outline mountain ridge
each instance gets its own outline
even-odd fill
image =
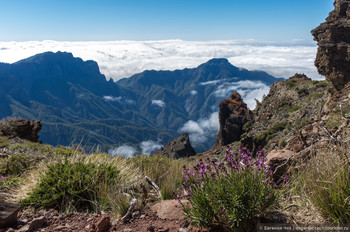
[[[98,65],[95,61],[85,61],[66,52],[45,52],[11,64],[0,64],[0,97],[5,100],[0,104],[1,110],[0,115],[1,119],[8,116],[41,119],[43,126],[41,137],[45,143],[67,145],[74,143],[82,143],[88,146],[96,144],[108,144],[112,146],[125,143],[137,144],[146,140],[160,140],[165,143],[179,136],[181,127],[187,122],[191,120],[197,121],[208,116],[223,98],[215,93],[221,85],[249,79],[270,85],[273,81],[280,80],[263,72],[253,72],[235,67],[224,58],[212,59],[196,68],[170,71],[161,71],[149,70],[115,82],[111,78],[108,82],[105,76],[101,74]],[[206,144],[205,149],[211,146]]]

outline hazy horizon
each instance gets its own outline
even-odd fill
[[[36,41],[22,42],[0,42],[0,62],[11,63],[24,59],[39,53],[50,51],[55,52],[59,51],[66,52],[71,52],[75,57],[79,57],[85,60],[93,60],[97,62],[100,68],[101,73],[105,75],[107,79],[111,78],[116,81],[122,78],[126,78],[146,70],[172,70],[188,68],[193,68],[213,58],[227,58],[230,63],[238,67],[250,70],[259,70],[264,71],[274,76],[279,77],[287,78],[297,73],[304,73],[312,79],[324,79],[318,74],[314,64],[314,60],[316,55],[317,47],[315,43],[306,43],[298,41],[272,42],[267,41],[245,40],[194,41],[176,40],[132,41],[123,40],[124,41],[82,42]]]

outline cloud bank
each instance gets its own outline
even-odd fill
[[[123,145],[118,147],[117,148],[111,149],[107,152],[112,156],[117,156],[115,155],[121,156],[127,158],[133,157],[137,153],[137,149],[131,146],[127,145]]]
[[[101,72],[108,78],[112,78],[116,80],[147,70],[171,70],[196,67],[212,58],[227,58],[233,65],[251,70],[261,70],[277,77],[289,77],[297,73],[304,73],[315,80],[321,78],[317,72],[314,64],[317,48],[314,43],[310,43],[306,44],[289,42],[284,43],[268,42],[259,43],[253,40],[243,41],[194,41],[172,40],[162,40],[160,41],[118,41],[96,42],[68,42],[46,41],[14,42],[0,42],[0,62],[12,63],[36,54],[48,51],[62,51],[71,52],[76,57],[80,57],[85,60],[95,60],[99,64]]]
[[[162,148],[163,145],[158,141],[148,140],[140,143],[139,148],[137,147],[132,146],[124,144],[118,147],[108,150],[108,154],[112,156],[116,156],[117,155],[122,157],[129,158],[133,157],[137,154],[144,154],[148,155],[152,154]]]
[[[110,101],[115,102],[115,101],[120,103],[132,105],[137,103],[133,100],[131,100],[121,96],[116,97],[114,96],[103,96],[103,99],[106,101]]]
[[[162,108],[165,106],[165,102],[161,100],[152,100],[152,105],[154,105],[158,106]]]
[[[140,149],[141,147],[142,154],[146,154],[149,155],[159,150],[162,146],[162,144],[158,141],[149,140],[147,141],[143,141],[140,145]]]
[[[259,81],[254,81],[244,80],[246,81],[230,82],[224,82],[218,86],[214,92],[215,96],[218,97],[223,98],[227,98],[235,91],[237,91],[241,96],[245,103],[248,105],[249,109],[253,110],[255,107],[256,103],[255,99],[261,100],[263,96],[268,94],[270,87]]]
[[[191,143],[196,144],[202,144],[207,142],[213,138],[215,138],[219,129],[219,127],[218,112],[213,112],[208,118],[204,118],[197,121],[195,121],[191,120],[187,122],[181,127],[179,131],[182,132],[186,132],[189,134]]]

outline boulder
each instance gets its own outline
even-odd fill
[[[169,220],[179,220],[186,219],[186,217],[183,212],[182,208],[182,204],[186,206],[188,206],[190,204],[188,200],[181,200],[181,201],[181,205],[179,202],[174,200],[165,200],[163,201],[158,203],[153,206],[153,210],[157,215],[159,218]]]
[[[287,171],[290,165],[291,165],[290,158],[296,154],[294,152],[289,150],[284,149],[282,150],[273,150],[269,152],[266,158],[267,158],[267,165],[273,170],[275,170],[273,177],[274,182],[278,182],[281,178]]]
[[[344,85],[350,81],[350,0],[335,0],[334,5],[334,9],[326,19],[327,20],[311,32],[318,44],[318,49],[315,64],[320,74],[325,76],[334,86],[336,89],[341,90],[344,86]]]
[[[165,156],[175,158],[181,158],[188,157],[196,155],[196,153],[192,146],[190,142],[189,135],[185,132],[183,135],[171,141],[154,154],[155,155]]]
[[[39,133],[42,127],[42,125],[39,120],[16,119],[12,118],[9,118],[0,121],[0,136],[6,136],[12,138],[16,137],[34,142],[38,142],[39,137],[38,133]]]
[[[18,213],[20,209],[20,208],[18,205],[10,203],[5,202],[0,200],[0,228],[4,228],[9,227],[13,225],[17,222],[18,218]]]
[[[253,114],[248,108],[241,97],[239,93],[235,91],[230,98],[222,101],[219,106],[219,120],[220,128],[215,143],[213,147],[224,146],[236,141],[239,141],[243,132],[243,125],[247,122],[252,120]]]

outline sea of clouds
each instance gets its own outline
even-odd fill
[[[297,73],[303,73],[313,79],[324,79],[317,72],[314,64],[317,48],[316,43],[301,43],[294,41],[281,43],[271,42],[258,42],[253,40],[243,41],[232,40],[228,41],[194,41],[172,40],[162,40],[158,41],[118,41],[96,42],[69,42],[47,41],[12,42],[0,42],[0,62],[12,63],[39,53],[50,51],[56,52],[60,51],[71,52],[75,57],[79,57],[85,60],[95,60],[99,65],[101,73],[105,74],[107,79],[111,78],[116,81],[122,78],[128,77],[146,70],[172,70],[196,67],[201,64],[213,58],[227,58],[231,64],[241,68],[264,71],[274,76],[287,78]],[[260,82],[227,80],[200,83],[204,85],[217,85],[214,94],[218,97],[227,97],[235,90],[239,92],[250,109],[255,109],[255,99],[261,100],[264,94],[268,93],[270,87]],[[211,114],[196,121],[191,120],[186,122],[178,131],[189,133],[192,144],[213,142],[219,129],[218,114],[218,109],[216,105]],[[108,151],[112,155],[119,155],[130,157],[138,153],[151,154],[162,147],[161,141],[148,140],[141,143],[137,148],[125,144]],[[135,102],[122,97],[104,96],[105,101],[116,101],[135,105]],[[166,102],[155,99],[151,103],[157,107],[164,107]],[[198,91],[192,90],[189,94],[196,95]]]
[[[147,70],[171,70],[196,67],[212,58],[227,58],[233,65],[251,70],[261,70],[277,77],[289,77],[296,73],[304,73],[314,79],[321,79],[314,66],[314,61],[317,49],[316,43],[307,43],[287,42],[283,43],[271,42],[258,42],[253,40],[243,41],[229,40],[231,41],[194,41],[172,40],[161,40],[159,41],[118,41],[96,42],[69,42],[47,41],[11,42],[0,42],[0,62],[12,63],[39,53],[50,51],[62,51],[71,52],[75,57],[79,57],[85,60],[94,60],[99,64],[101,72],[108,78],[112,78],[116,80]]]

